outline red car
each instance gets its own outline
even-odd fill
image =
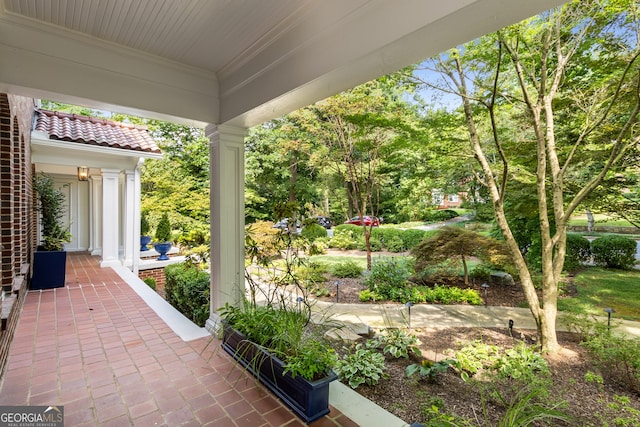
[[[367,226],[373,225],[374,226],[379,226],[380,224],[378,217],[364,216],[364,224]],[[362,222],[359,216],[355,216],[345,222],[345,224],[360,225],[362,225]]]

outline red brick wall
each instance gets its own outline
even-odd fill
[[[164,297],[164,290],[166,279],[164,271],[164,267],[160,268],[151,269],[143,270],[139,270],[138,277],[143,280],[149,277],[156,279],[156,290],[160,295]]]
[[[35,230],[35,211],[33,207],[31,154],[30,137],[35,105],[33,99],[0,93],[0,245],[0,280],[5,296],[5,303],[0,311],[6,329],[0,331],[0,376],[5,371],[9,348],[17,325],[19,315],[27,290],[28,278],[23,276],[23,267],[31,264],[33,250],[36,241]],[[24,274],[29,276],[26,268]]]
[[[0,222],[1,280],[2,286],[8,286],[13,282],[13,278],[20,273],[22,264],[30,262],[31,228],[29,224],[31,195],[30,134],[34,108],[33,99],[4,94],[0,94]]]

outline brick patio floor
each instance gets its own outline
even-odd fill
[[[220,348],[218,341],[206,337],[184,343],[111,268],[100,268],[97,259],[86,254],[69,253],[67,264],[67,287],[50,290],[29,292],[23,308],[0,390],[0,405],[64,405],[65,426],[170,426],[304,426],[302,422],[274,396],[236,365]],[[331,406],[331,413],[310,425],[314,427],[357,426],[348,418]]]

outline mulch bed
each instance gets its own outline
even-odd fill
[[[430,410],[434,405],[442,407],[438,411],[459,416],[471,421],[473,425],[490,426],[497,425],[506,410],[503,406],[480,394],[477,389],[464,382],[452,368],[440,375],[434,383],[417,377],[406,378],[405,367],[417,361],[409,359],[393,359],[387,356],[386,366],[388,377],[375,386],[362,385],[356,389],[359,393],[408,423],[421,422],[426,424],[433,415]],[[573,418],[570,423],[555,423],[551,425],[585,426],[620,425],[640,426],[640,419],[634,421],[634,415],[607,406],[616,402],[616,396],[624,396],[630,399],[630,406],[640,412],[640,396],[620,385],[606,379],[603,386],[585,380],[585,373],[598,371],[592,364],[586,350],[580,346],[576,335],[559,331],[558,338],[563,348],[559,354],[546,357],[552,373],[553,384],[550,393],[554,401],[566,401],[567,406],[562,410]],[[450,356],[465,343],[481,340],[485,343],[496,345],[506,349],[515,345],[521,340],[530,344],[536,342],[536,332],[531,330],[515,330],[512,337],[506,329],[482,328],[426,328],[410,330],[420,339],[423,356],[431,360],[440,360]],[[329,277],[325,285],[331,294],[317,299],[330,302],[372,304],[359,302],[359,292],[366,288],[360,279]],[[520,286],[504,286],[492,285],[487,291],[487,304],[495,306],[527,307],[526,299]],[[629,424],[614,424],[617,417],[625,418]],[[484,291],[478,283],[472,286],[484,297]],[[572,287],[570,283],[566,288],[571,294]]]

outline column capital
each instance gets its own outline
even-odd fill
[[[217,125],[211,124],[205,127],[205,134],[212,144],[218,141],[222,138],[227,142],[233,142],[243,144],[244,140],[248,133],[248,128],[228,125]]]
[[[118,169],[110,169],[102,168],[101,171],[102,176],[115,176],[120,174],[122,170]]]

